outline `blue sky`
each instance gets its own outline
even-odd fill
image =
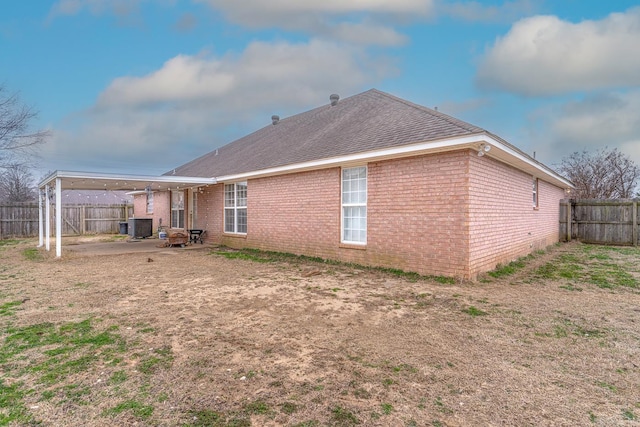
[[[40,111],[34,127],[51,129],[53,135],[40,152],[39,173],[55,170],[160,174],[270,123],[272,113],[285,117],[329,102],[329,95],[336,92],[343,98],[373,87],[460,118],[495,133],[552,167],[573,151],[618,147],[640,164],[640,6],[637,1],[565,0],[460,1],[448,0],[244,0],[43,0],[4,2],[0,9],[0,81],[9,91],[19,91],[23,102]]]

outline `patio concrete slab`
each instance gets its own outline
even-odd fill
[[[176,246],[168,247],[163,246],[166,240],[154,239],[132,239],[112,242],[82,242],[63,245],[63,252],[68,251],[81,255],[91,256],[100,255],[112,255],[142,253],[159,253],[174,254],[180,251],[191,250],[208,250],[212,246],[199,244],[186,245],[185,247]]]

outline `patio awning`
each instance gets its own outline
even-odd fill
[[[39,183],[39,188],[43,189],[48,185],[51,187],[56,186],[57,181],[66,190],[105,190],[114,191],[118,190],[129,191],[134,191],[150,189],[155,191],[166,190],[174,190],[214,184],[216,183],[216,178],[191,177],[170,175],[154,176],[99,173],[67,171],[56,171],[45,178]]]
[[[216,184],[216,178],[191,177],[170,175],[154,176],[64,171],[57,171],[44,178],[39,184],[39,247],[46,246],[46,250],[50,250],[50,237],[51,233],[50,214],[51,199],[55,192],[55,203],[58,208],[55,213],[56,251],[56,256],[60,257],[62,253],[61,247],[62,243],[62,208],[62,190],[148,191],[180,190]]]

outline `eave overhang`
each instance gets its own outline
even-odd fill
[[[191,188],[216,184],[216,178],[211,178],[176,176],[171,175],[167,176],[134,175],[126,174],[99,173],[68,171],[57,171],[44,178],[39,184],[39,188],[43,188],[48,185],[53,186],[59,178],[62,187],[66,190],[71,190],[75,189],[82,190],[130,191],[135,191],[150,190],[155,191],[178,190],[187,188]]]
[[[333,167],[341,167],[362,164],[370,162],[427,154],[465,149],[480,151],[483,145],[490,145],[490,150],[483,154],[489,158],[493,158],[561,188],[567,189],[576,188],[571,182],[546,166],[504,141],[488,133],[485,132],[466,136],[427,141],[395,147],[293,164],[236,174],[215,177],[217,182],[231,182],[321,169]]]

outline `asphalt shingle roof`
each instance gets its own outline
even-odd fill
[[[329,104],[280,120],[278,124],[267,126],[176,168],[174,175],[200,177],[217,177],[256,171],[264,169],[394,147],[452,137],[459,137],[486,132],[485,130],[442,113],[407,101],[375,89],[340,100],[334,107]]]

